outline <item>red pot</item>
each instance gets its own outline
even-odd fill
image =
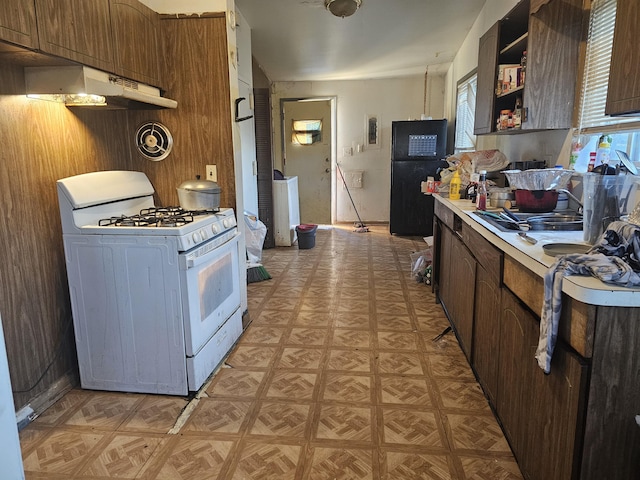
[[[517,189],[515,192],[515,198],[517,206],[521,212],[528,212],[537,213],[550,212],[555,209],[558,198],[558,192],[555,190],[531,190]]]

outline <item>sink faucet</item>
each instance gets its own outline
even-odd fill
[[[570,192],[569,190],[565,189],[559,189],[556,191],[566,193],[568,196],[570,198],[575,202],[577,203],[579,207],[577,211],[578,214],[581,215],[583,214],[583,206],[579,199]]]

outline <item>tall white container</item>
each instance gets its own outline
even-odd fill
[[[287,177],[283,180],[273,180],[273,187],[274,211],[274,221],[275,227],[274,234],[276,246],[290,246],[297,240],[297,235],[295,227],[300,224],[299,199],[298,192],[298,176]]]

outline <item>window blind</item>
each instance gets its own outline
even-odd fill
[[[581,91],[578,127],[579,133],[605,133],[640,128],[640,117],[611,117],[604,114],[606,101],[616,12],[616,0],[593,0],[591,13],[586,51],[584,77]]]
[[[457,88],[456,126],[455,129],[455,152],[474,151],[476,147],[476,137],[474,134],[474,122],[476,101],[477,81],[477,74],[473,74],[468,78],[460,83]]]

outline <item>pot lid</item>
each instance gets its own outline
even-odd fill
[[[633,163],[628,156],[626,152],[618,150],[616,150],[616,152],[623,165],[625,166],[628,171],[634,175],[638,175],[638,171],[636,167]]]
[[[216,193],[220,192],[220,188],[217,183],[209,180],[202,180],[198,174],[195,179],[191,180],[187,180],[183,182],[179,185],[178,189],[180,189],[199,192]]]

